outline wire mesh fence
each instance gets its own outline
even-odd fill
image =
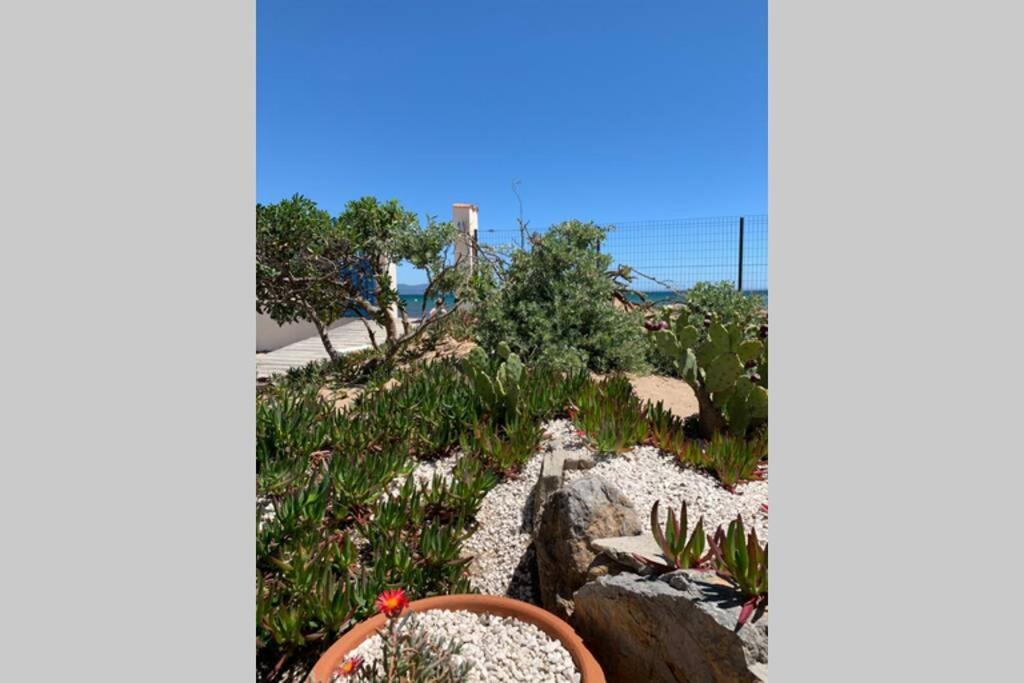
[[[665,220],[623,221],[609,224],[610,230],[601,247],[602,252],[611,255],[614,265],[627,265],[636,272],[635,288],[647,292],[684,291],[701,281],[730,282],[740,290],[767,296],[767,264],[768,222],[766,214]],[[479,229],[478,243],[494,247],[502,245],[530,248],[518,229]]]

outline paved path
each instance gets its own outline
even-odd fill
[[[328,356],[318,335],[311,337],[270,352],[256,354],[257,377],[264,377],[285,372],[291,368],[303,366],[314,360],[326,360]],[[371,347],[369,336],[363,324],[357,319],[346,320],[329,331],[329,336],[338,353],[347,353]],[[385,334],[382,327],[372,323],[379,344],[384,340]]]

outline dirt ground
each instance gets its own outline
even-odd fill
[[[682,379],[653,375],[640,376],[628,375],[634,391],[641,400],[657,403],[660,399],[666,408],[679,418],[684,418],[690,415],[697,413],[699,409],[696,397],[692,389]]]

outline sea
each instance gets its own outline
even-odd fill
[[[645,297],[656,305],[663,305],[682,302],[686,298],[672,291],[650,291],[644,293]],[[420,317],[423,313],[424,305],[422,294],[400,294],[400,298],[405,302],[408,315],[412,318]],[[768,290],[752,290],[743,293],[749,296],[756,296],[761,298],[767,307],[768,301]],[[451,294],[445,297],[445,308],[450,308],[454,303],[454,298]],[[434,301],[430,301],[430,308],[434,307]],[[635,301],[639,302],[639,297],[633,297]],[[433,296],[431,300],[437,300]]]

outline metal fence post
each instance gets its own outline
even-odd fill
[[[742,215],[739,219],[739,239],[738,262],[738,291],[743,292],[743,263],[744,241],[744,218]]]

